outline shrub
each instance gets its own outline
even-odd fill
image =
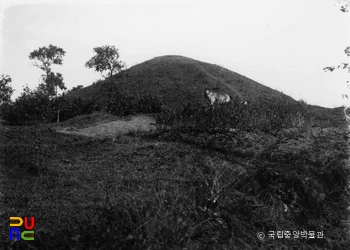
[[[215,104],[212,106],[202,106],[198,108],[193,108],[190,103],[182,111],[173,111],[167,108],[163,108],[157,122],[160,129],[169,129],[175,131],[203,133],[225,133],[236,129],[248,131],[252,131],[257,130],[275,134],[282,129],[291,127],[304,125],[306,111],[302,103],[278,102],[271,100],[262,99],[255,102],[248,102],[247,106],[237,98],[228,103],[222,104]]]
[[[60,120],[62,121],[70,119],[76,116],[90,114],[98,110],[98,107],[93,100],[84,100],[79,97],[71,101],[68,101],[63,99],[61,100],[60,109]]]
[[[160,113],[161,111],[162,102],[161,101],[157,96],[154,96],[150,94],[149,94],[140,98],[137,102],[137,111],[141,113]]]
[[[113,93],[113,97],[107,101],[107,111],[108,111],[113,114],[119,116],[125,116],[135,114],[137,111],[137,102],[135,97],[124,94],[119,92],[117,92]]]
[[[33,124],[41,122],[46,122],[50,121],[54,118],[53,107],[53,101],[49,99],[49,97],[43,93],[39,91],[32,91],[27,89],[21,96],[17,98],[15,102],[9,103],[3,106],[2,111],[3,115],[3,119],[8,123],[12,125],[16,125]]]
[[[106,110],[115,115],[122,116],[130,115],[138,113],[158,113],[161,111],[161,107],[162,103],[158,97],[149,94],[137,99],[137,97],[133,96],[123,93],[115,91],[112,97],[106,99],[102,105]]]

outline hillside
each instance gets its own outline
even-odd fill
[[[146,94],[150,94],[159,96],[163,103],[172,108],[177,108],[185,106],[189,101],[194,105],[203,104],[207,101],[203,96],[203,92],[205,88],[217,92],[226,93],[234,97],[238,97],[245,100],[254,99],[258,97],[266,98],[270,98],[278,100],[285,99],[295,101],[291,97],[256,82],[244,76],[214,64],[207,63],[181,56],[161,56],[134,66],[127,70],[125,81],[118,81],[118,89],[122,92],[137,96],[142,96]],[[92,85],[77,91],[67,94],[67,98],[75,98],[80,97],[84,99],[93,99],[97,101],[106,96],[109,80],[105,80]]]
[[[154,59],[131,68],[120,87],[122,91],[139,96],[149,93],[159,95],[167,105],[178,108],[190,101],[197,104],[204,103],[203,89],[208,88],[246,99],[259,97],[273,99],[277,102],[263,100],[247,105],[234,102],[214,107],[189,108],[179,112],[163,112],[159,114],[134,114],[117,116],[112,113],[91,110],[59,123],[37,123],[32,126],[18,126],[0,125],[0,187],[4,190],[0,195],[1,212],[0,223],[5,224],[15,210],[18,217],[30,216],[41,222],[35,229],[35,240],[10,240],[20,236],[5,228],[0,229],[1,249],[263,249],[350,249],[349,233],[349,128],[342,108],[329,109],[298,102],[283,94],[221,67],[181,57],[168,56]],[[103,99],[110,84],[108,80],[68,94],[70,98],[77,97]],[[68,105],[67,111],[84,108],[78,100],[77,105]],[[135,104],[129,99],[119,106]],[[281,103],[282,98],[295,103]]]

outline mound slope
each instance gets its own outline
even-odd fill
[[[258,83],[244,76],[217,65],[203,62],[181,56],[161,56],[144,62],[132,67],[127,70],[125,80],[117,80],[116,88],[122,92],[139,97],[150,94],[159,96],[163,103],[172,108],[177,108],[182,107],[190,102],[194,105],[203,104],[206,102],[203,93],[205,88],[209,89],[215,92],[224,93],[246,100],[260,98],[271,98],[277,101],[282,99],[286,100],[295,101],[294,99],[278,91]],[[66,97],[100,100],[106,96],[110,80],[108,79],[71,93]]]

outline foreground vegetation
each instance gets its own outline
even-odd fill
[[[158,117],[158,131],[144,134],[133,132],[117,136],[115,140],[90,138],[56,133],[49,129],[49,125],[0,127],[2,199],[5,208],[0,216],[2,225],[8,225],[9,216],[35,216],[35,241],[2,242],[3,249],[227,249],[279,249],[285,247],[300,249],[348,249],[350,245],[347,236],[347,225],[349,201],[347,155],[347,136],[341,110],[330,110],[326,113],[311,112],[312,108],[303,103],[276,103],[265,100],[245,107],[236,100],[232,104],[197,108],[188,107],[178,112],[163,107]],[[268,231],[306,231],[323,232],[324,238],[307,239],[295,238],[273,239],[268,237]],[[8,239],[8,226],[1,231],[1,239]],[[267,237],[261,241],[256,235],[261,231]],[[82,117],[78,123],[94,122]]]

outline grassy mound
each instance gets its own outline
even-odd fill
[[[146,94],[157,96],[161,99],[162,103],[173,109],[183,108],[189,103],[195,106],[203,104],[207,102],[203,95],[205,88],[218,92],[226,93],[234,97],[246,100],[253,100],[257,98],[269,98],[276,101],[284,100],[295,101],[289,96],[258,83],[244,76],[214,64],[206,63],[182,56],[161,56],[139,64],[128,69],[122,77],[115,77],[116,84],[115,86],[118,91],[135,96],[143,96]],[[111,81],[107,79],[77,91],[73,91],[66,96],[69,98],[76,98],[80,97],[84,99],[98,101],[103,99],[107,96]]]

